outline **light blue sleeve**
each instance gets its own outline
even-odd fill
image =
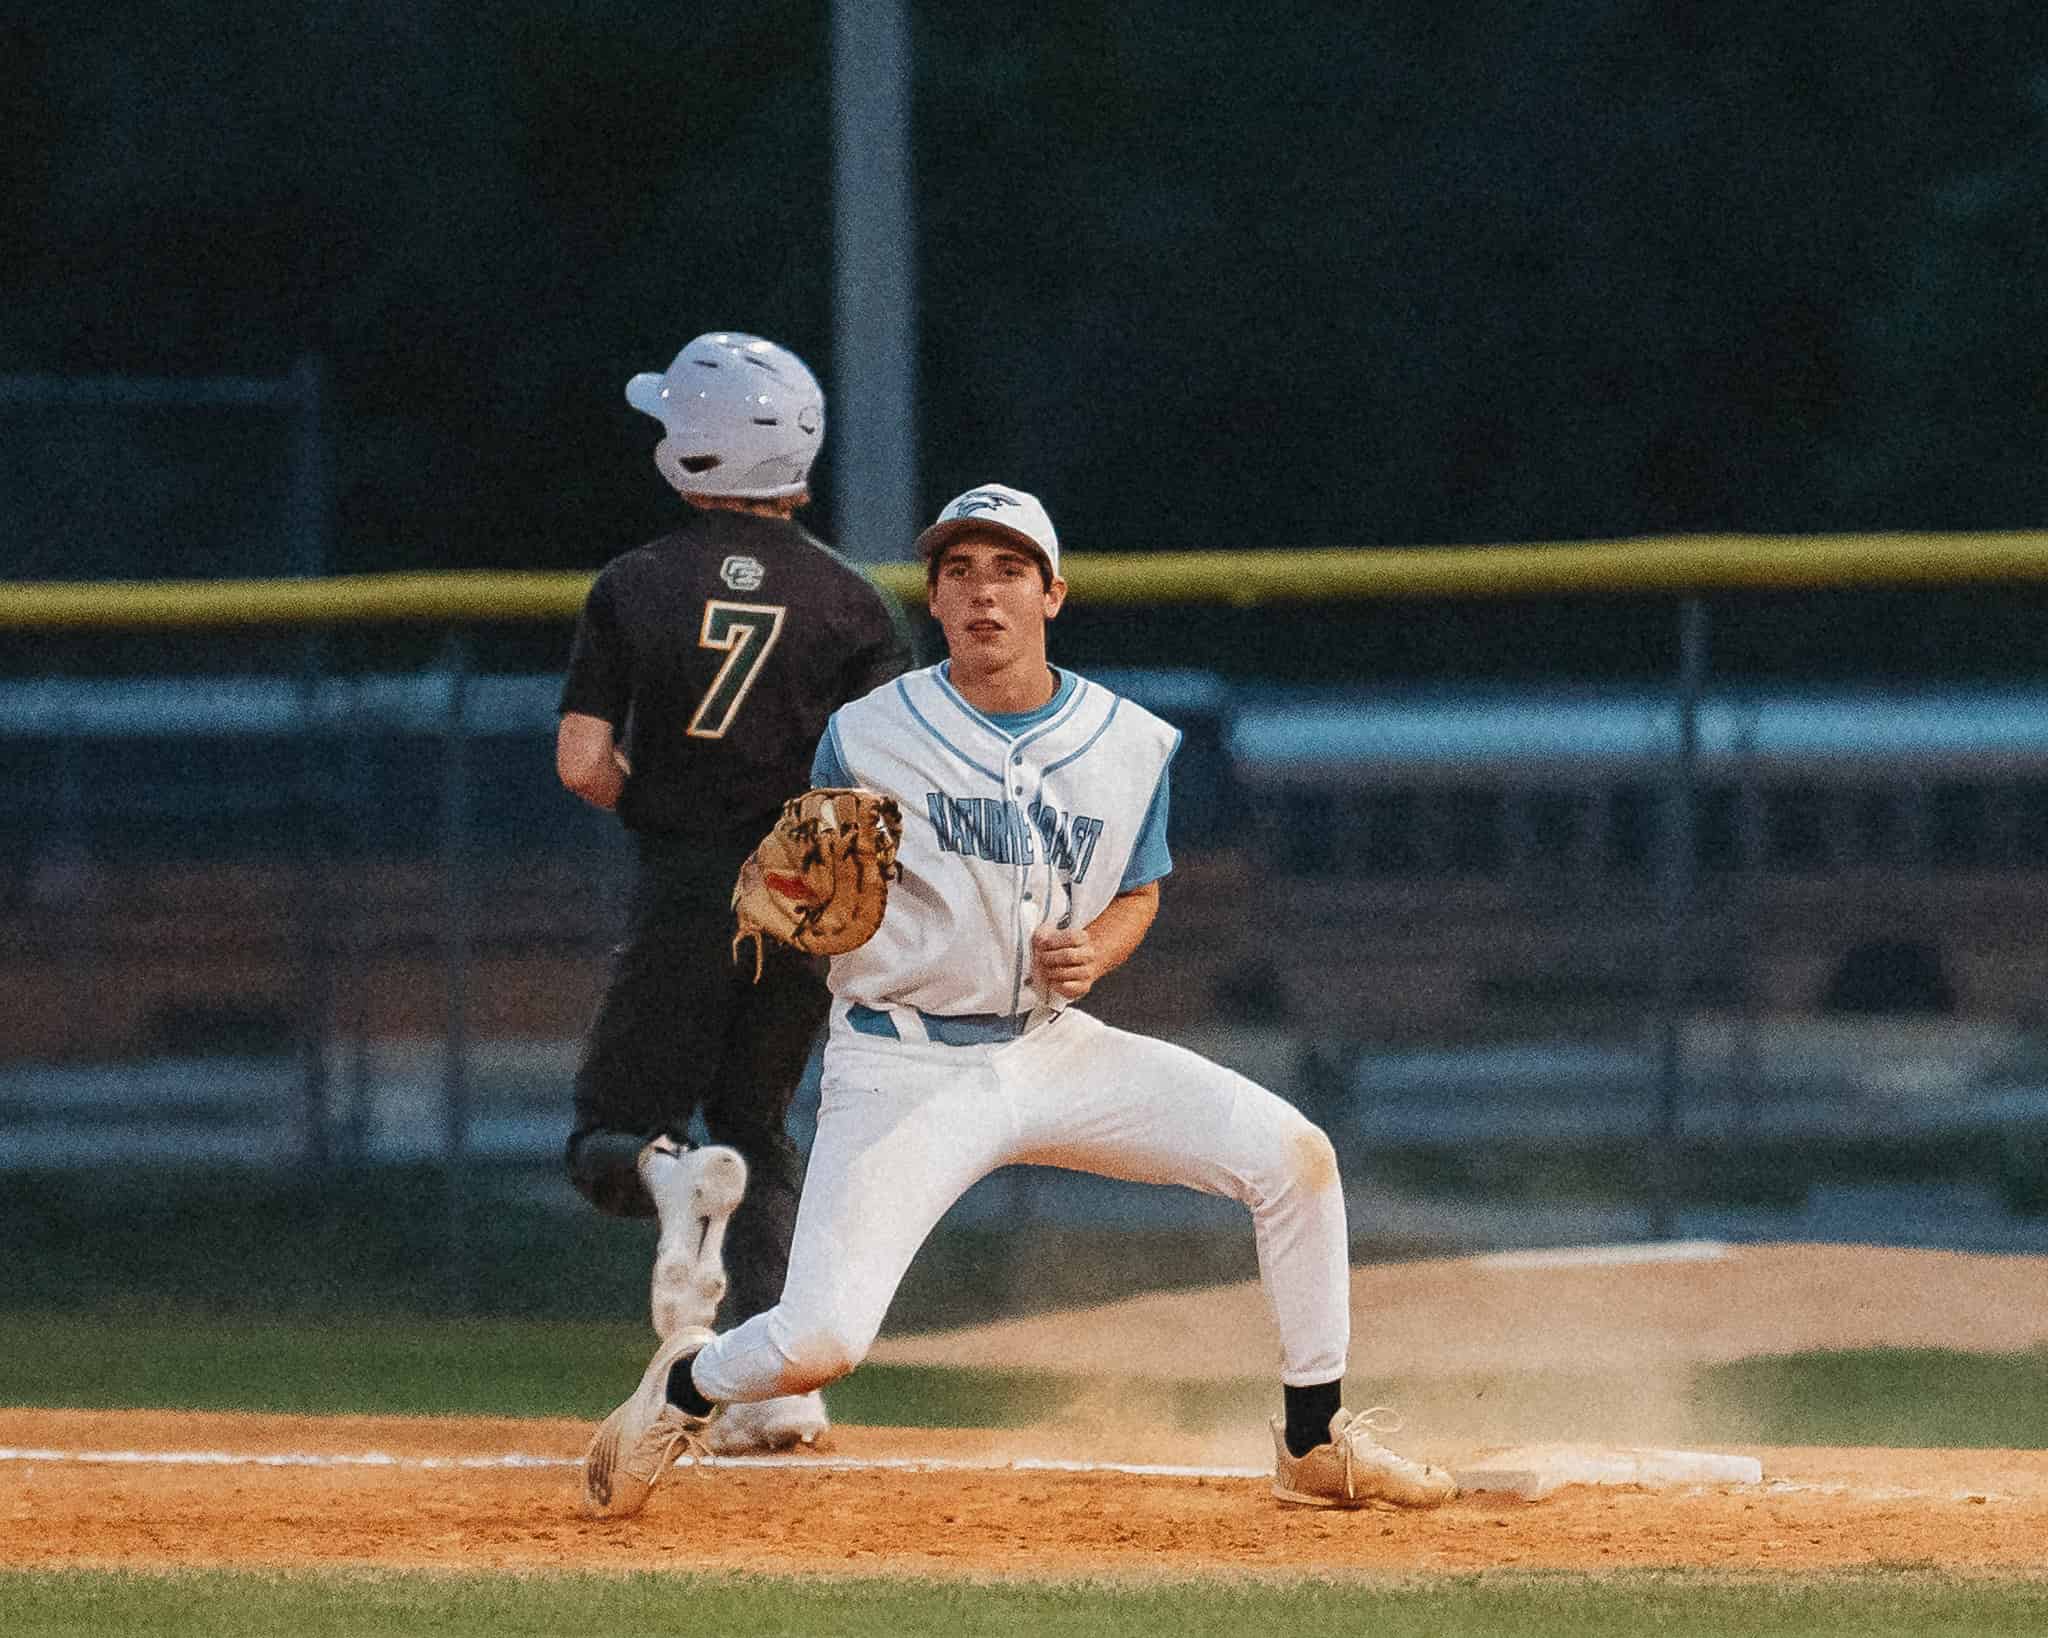
[[[1163,878],[1171,872],[1172,864],[1168,843],[1168,825],[1171,759],[1181,743],[1177,734],[1174,748],[1160,774],[1157,786],[1119,888],[1119,892],[1129,892]]]
[[[828,722],[814,755],[811,772],[811,784],[813,788],[852,786],[855,782],[843,763],[838,742],[835,713]]]

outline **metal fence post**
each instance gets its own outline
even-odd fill
[[[1657,991],[1658,1057],[1658,1098],[1650,1173],[1653,1181],[1650,1220],[1651,1238],[1666,1239],[1676,1237],[1678,1202],[1684,1066],[1683,1026],[1692,980],[1697,818],[1698,718],[1707,665],[1707,616],[1702,598],[1691,594],[1680,604],[1676,750],[1670,765],[1660,836],[1659,892],[1662,917]]]
[[[343,907],[339,944],[345,960],[347,1005],[338,1026],[349,1043],[345,1116],[341,1124],[344,1152],[351,1164],[361,1165],[369,1158],[372,1082],[369,1039],[374,951],[364,891],[349,892]],[[360,677],[350,680],[342,768],[341,806],[349,832],[348,857],[357,870],[357,879],[371,855],[365,840],[376,786],[369,739],[375,728],[365,707]]]
[[[63,1011],[57,1054],[72,1059],[87,1057],[102,1049],[91,1023],[90,994],[106,934],[94,885],[97,865],[85,799],[86,759],[85,741],[73,724],[65,723],[67,731],[58,733],[53,754],[55,841],[34,864],[38,879],[31,886],[38,900],[57,906],[57,969],[62,976]]]
[[[312,1171],[324,1170],[332,1159],[329,1137],[329,1055],[333,994],[332,945],[333,924],[327,776],[328,737],[321,712],[325,659],[323,634],[315,630],[305,638],[301,657],[298,858],[299,895],[294,919],[298,944],[297,1029],[301,1106],[298,1150],[302,1164]]]
[[[471,1261],[467,1242],[466,1155],[470,1108],[467,1044],[467,1008],[472,939],[472,886],[469,866],[471,801],[466,710],[472,658],[470,635],[459,628],[447,639],[444,661],[449,684],[444,734],[442,849],[444,904],[442,925],[445,991],[443,1174],[446,1209],[447,1294],[454,1312],[466,1312],[471,1304]]]
[[[328,669],[328,634],[316,626],[305,633],[301,646],[300,847],[298,1038],[301,1079],[301,1160],[312,1170],[324,1169],[331,1161],[330,1114],[334,920],[330,802],[333,796],[329,762],[333,747],[321,708]],[[328,467],[323,420],[323,370],[317,357],[303,357],[279,392],[291,405],[293,422],[288,571],[294,578],[317,578],[329,572]]]

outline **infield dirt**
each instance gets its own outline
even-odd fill
[[[1271,1454],[1256,1424],[1192,1430],[1146,1412],[1161,1379],[1222,1381],[1258,1369],[1272,1338],[1255,1286],[1173,1294],[956,1335],[893,1339],[877,1358],[1060,1369],[1097,1377],[1100,1393],[1046,1426],[998,1432],[839,1427],[829,1453],[782,1467],[725,1466],[672,1473],[637,1520],[595,1523],[578,1512],[574,1468],[590,1429],[576,1422],[0,1410],[0,1566],[357,1566],[548,1571],[652,1569],[960,1577],[1449,1572],[1499,1567],[1593,1570],[1656,1566],[1765,1570],[1904,1564],[1991,1571],[2048,1569],[2048,1452],[1713,1447],[1762,1460],[1762,1484],[1661,1490],[1571,1487],[1535,1504],[1474,1495],[1432,1514],[1328,1513],[1279,1508],[1262,1478],[1051,1471],[993,1464],[973,1471],[833,1468],[833,1459],[1260,1466]],[[1686,1363],[1818,1347],[1935,1346],[2004,1352],[2048,1337],[2044,1260],[1822,1247],[1757,1247],[1687,1263],[1536,1268],[1464,1259],[1357,1271],[1355,1388],[1378,1376],[1566,1369],[1588,1386],[1580,1404],[1557,1409],[1641,1443],[1688,1431],[1676,1384]],[[1450,1396],[1427,1404],[1396,1443],[1412,1453],[1457,1466],[1506,1431]],[[81,1462],[81,1452],[204,1459]]]

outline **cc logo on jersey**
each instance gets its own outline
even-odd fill
[[[727,587],[735,591],[750,592],[759,588],[765,580],[765,569],[755,558],[743,555],[731,555],[724,558],[720,571],[720,578]]]

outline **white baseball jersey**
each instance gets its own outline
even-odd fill
[[[894,1003],[941,1015],[1027,1013],[1044,1001],[1031,983],[1030,939],[1040,924],[1087,925],[1119,894],[1157,879],[1171,869],[1164,838],[1166,774],[1180,731],[1106,688],[1065,672],[1049,707],[1016,732],[969,705],[950,684],[943,665],[909,673],[841,708],[832,718],[813,769],[814,784],[854,784],[896,797],[906,819],[899,858],[902,869],[879,932],[862,948],[832,960],[830,982],[835,996],[874,1007]]]
[[[1026,1163],[1196,1189],[1242,1202],[1250,1215],[1271,1308],[1282,1383],[1306,1387],[1342,1377],[1350,1338],[1345,1203],[1333,1148],[1324,1134],[1273,1092],[1182,1047],[1111,1027],[1075,1007],[1048,1005],[1031,987],[1030,935],[1045,921],[1086,926],[1119,894],[1165,875],[1166,772],[1180,734],[1131,702],[1067,672],[1044,710],[995,720],[962,700],[941,667],[913,672],[838,710],[812,767],[817,785],[857,784],[895,796],[903,810],[902,877],[892,888],[883,926],[866,947],[833,959],[834,1023],[824,1056],[818,1118],[780,1303],[706,1344],[691,1365],[696,1388],[715,1402],[745,1402],[806,1393],[847,1373],[867,1352],[917,1248],[964,1191],[997,1167]]]

